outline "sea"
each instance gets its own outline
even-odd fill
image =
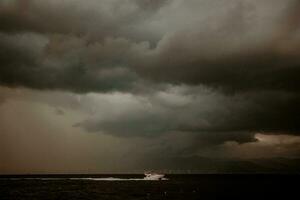
[[[126,200],[151,199],[168,199],[172,200],[181,199],[185,200],[194,199],[270,199],[278,198],[285,199],[299,199],[299,195],[300,191],[299,187],[300,183],[299,174],[201,174],[167,174],[165,180],[145,180],[143,174],[108,174],[102,175],[98,174],[70,175],[61,174],[57,175],[4,175],[0,176],[0,199],[19,200],[46,200],[50,199],[73,200],[81,199],[118,200],[122,199]]]

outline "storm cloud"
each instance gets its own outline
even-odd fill
[[[179,156],[235,157],[234,151],[240,150],[250,157],[254,157],[255,148],[268,149],[276,155],[286,157],[299,153],[299,148],[294,148],[298,143],[290,142],[282,146],[285,152],[277,152],[274,148],[278,143],[261,147],[261,135],[265,138],[291,138],[297,142],[300,134],[299,116],[300,108],[300,59],[300,4],[298,0],[145,0],[67,0],[63,1],[55,0],[2,0],[0,4],[0,107],[13,116],[8,110],[16,105],[17,110],[27,110],[23,107],[43,107],[43,115],[52,116],[44,120],[64,119],[68,127],[60,130],[64,134],[64,130],[82,132],[87,137],[112,138],[114,145],[118,141],[139,141],[141,152],[154,157],[163,153],[168,158]],[[2,129],[9,133],[16,131],[1,123]],[[153,144],[155,148],[149,149],[144,146]],[[9,121],[14,121],[9,117],[1,116]],[[39,129],[34,129],[32,135],[36,134]]]
[[[262,131],[266,133],[271,132],[274,134],[286,133],[295,135],[299,135],[299,118],[297,114],[300,109],[298,106],[299,96],[294,94],[275,92],[248,93],[226,96],[220,93],[199,88],[191,94],[187,93],[189,89],[183,87],[175,88],[162,92],[158,92],[151,96],[138,96],[115,94],[109,97],[109,99],[117,98],[118,95],[120,99],[117,103],[107,103],[107,107],[119,108],[118,112],[113,112],[108,115],[102,107],[96,108],[93,115],[84,121],[73,125],[77,127],[83,127],[90,132],[99,132],[111,134],[123,137],[151,137],[172,132],[197,133],[200,141],[208,141],[214,144],[220,144],[227,141],[250,142],[254,140],[255,133]],[[99,96],[99,103],[103,101],[103,97]]]
[[[229,1],[158,1],[154,3],[150,1],[126,1],[121,3],[117,1],[86,1],[82,6],[82,2],[73,0],[44,2],[30,0],[11,3],[1,3],[1,62],[3,66],[1,72],[1,83],[8,85],[25,86],[33,88],[43,88],[82,91],[93,91],[130,90],[138,79],[145,79],[164,83],[179,84],[205,85],[230,90],[269,89],[298,91],[299,82],[296,75],[299,71],[298,50],[299,46],[298,27],[299,17],[297,13],[299,6],[296,1],[243,1],[239,0]],[[272,5],[272,13],[268,11]]]

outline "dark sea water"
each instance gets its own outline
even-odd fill
[[[78,199],[103,199],[107,200],[126,199],[132,200],[139,199],[182,199],[186,200],[191,199],[218,199],[226,197],[232,199],[270,199],[274,196],[283,199],[299,199],[300,187],[299,175],[230,175],[190,175],[166,175],[169,180],[161,181],[147,181],[143,180],[143,175],[61,175],[4,176],[0,176],[0,199],[17,199],[36,200],[59,199],[77,200]],[[292,198],[293,194],[297,196]]]

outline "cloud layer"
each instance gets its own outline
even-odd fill
[[[125,90],[130,91],[142,79],[164,83],[202,85],[230,90],[269,89],[298,91],[299,82],[295,74],[299,73],[298,51],[299,47],[298,27],[299,17],[297,13],[300,7],[296,1],[249,1],[245,0],[217,1],[184,1],[180,0],[151,2],[153,1],[126,1],[121,3],[117,1],[100,1],[89,0],[84,3],[74,0],[43,2],[30,0],[12,3],[1,3],[0,29],[1,33],[0,43],[2,51],[0,58],[3,66],[1,72],[1,80],[2,84],[13,86],[25,86],[33,88],[39,88],[73,90],[77,92]]]
[[[300,149],[292,147],[294,143],[286,144],[284,152],[277,152],[271,147],[259,146],[261,141],[257,138],[257,133],[272,137],[280,137],[284,135],[298,141],[300,133],[299,117],[300,107],[300,82],[298,76],[300,72],[300,27],[300,3],[296,0],[155,0],[90,0],[40,1],[36,0],[12,1],[5,0],[0,2],[0,107],[13,106],[12,101],[28,102],[17,108],[22,110],[30,102],[37,105],[47,105],[53,108],[54,116],[68,119],[68,129],[83,131],[87,135],[99,134],[119,140],[143,140],[147,146],[151,140],[155,145],[156,149],[142,151],[154,157],[167,151],[166,158],[176,155],[189,156],[198,155],[229,157],[236,151],[248,152],[247,155],[254,155],[256,147],[263,150],[270,148],[276,155],[288,157],[297,153]]]

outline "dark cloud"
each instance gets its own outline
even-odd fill
[[[184,83],[194,85],[202,84],[228,91],[253,90],[263,90],[267,89],[293,91],[299,92],[299,83],[296,74],[299,74],[300,65],[299,60],[299,38],[298,36],[300,19],[298,14],[300,10],[299,5],[291,4],[285,10],[279,17],[269,16],[275,18],[271,21],[266,20],[265,13],[260,13],[259,9],[251,7],[256,5],[249,2],[236,2],[234,8],[228,8],[220,9],[220,11],[229,11],[225,15],[217,14],[209,21],[203,20],[203,24],[197,23],[193,23],[196,27],[189,27],[167,35],[158,43],[158,47],[139,62],[136,69],[139,73],[148,78],[158,81],[176,84]],[[266,33],[264,28],[268,28],[272,31]],[[268,34],[267,38],[264,34]]]
[[[100,43],[89,46],[84,39],[74,37],[62,36],[55,36],[50,40],[42,35],[32,34],[10,35],[1,34],[0,37],[0,60],[3,67],[0,68],[0,84],[13,87],[24,86],[37,89],[55,89],[68,90],[77,92],[100,91],[104,92],[117,90],[119,91],[126,90],[130,90],[137,79],[136,74],[118,62],[121,58],[116,55],[110,54],[109,48],[117,48],[120,54],[123,52],[126,53],[129,43],[125,40],[106,40],[103,47]]]
[[[100,40],[107,37],[126,37],[134,40],[138,40],[145,37],[138,34],[142,31],[146,36],[150,36],[145,31],[139,30],[136,25],[152,15],[162,6],[167,2],[167,0],[151,1],[138,1],[132,0],[124,2],[119,0],[110,2],[106,1],[101,1],[89,0],[84,3],[79,0],[55,1],[46,1],[42,2],[34,0],[26,0],[22,1],[15,1],[9,4],[4,2],[0,4],[0,30],[6,32],[12,33],[27,32],[35,32],[43,34],[70,34],[79,36],[82,35],[88,35],[92,38]]]
[[[172,55],[172,50],[168,49],[160,56],[161,60],[156,63],[151,63],[143,69],[138,69],[143,75],[152,80],[176,84],[184,83],[194,85],[202,84],[224,90],[226,92],[236,92],[246,90],[277,90],[292,91],[299,92],[299,82],[296,74],[299,74],[300,70],[297,57],[284,57],[272,54],[268,56],[268,52],[263,52],[259,55],[247,55],[246,57],[240,56],[234,57],[230,57],[223,59],[208,61],[204,58],[203,60],[199,60],[201,55],[191,62],[189,59],[181,61],[173,58],[177,58],[181,56],[184,51],[184,47],[179,52]]]
[[[184,162],[183,156],[198,155],[200,150],[210,158],[223,152],[228,150],[227,154],[234,154],[227,149],[246,152],[250,149],[254,152],[253,144],[260,144],[256,136],[258,132],[276,137],[282,134],[298,136],[300,132],[299,118],[300,106],[300,84],[298,76],[300,72],[299,1],[293,0],[284,1],[280,0],[153,0],[118,0],[106,1],[90,0],[40,1],[36,0],[12,1],[4,0],[0,4],[0,103],[11,98],[18,102],[27,101],[47,109],[39,104],[46,104],[51,107],[50,112],[61,119],[68,121],[69,129],[86,132],[95,132],[102,137],[124,140],[156,141],[156,146],[141,153],[153,152],[152,157],[163,154],[172,163]],[[298,153],[298,148],[292,148],[290,143],[286,146],[279,147],[288,149],[282,155],[286,157]],[[139,148],[145,148],[150,143],[144,142]],[[270,151],[276,155],[275,144]],[[19,109],[26,107],[21,102]],[[5,107],[11,116],[9,107]],[[15,104],[0,104],[10,106]]]
[[[299,118],[297,114],[300,109],[298,106],[299,96],[292,93],[267,91],[246,93],[232,96],[229,96],[212,91],[208,92],[198,89],[198,91],[193,90],[193,96],[188,95],[189,91],[185,91],[178,93],[170,91],[163,93],[159,93],[141,100],[129,100],[133,102],[127,109],[117,115],[104,117],[102,112],[97,113],[90,118],[80,123],[76,124],[77,127],[82,127],[91,132],[99,132],[124,137],[151,137],[174,132],[180,132],[195,135],[195,141],[199,141],[196,145],[212,145],[221,144],[227,141],[235,141],[242,143],[255,141],[254,135],[258,132],[277,134],[287,133],[285,134],[300,135]],[[119,98],[124,98],[121,94]],[[120,106],[122,102],[120,99]]]
[[[146,114],[139,116],[133,116],[129,115],[127,119],[124,115],[118,119],[106,120],[102,121],[92,120],[88,120],[81,123],[75,125],[75,127],[84,127],[87,131],[92,132],[101,132],[109,134],[116,135],[123,137],[135,137],[139,136],[144,137],[154,137],[168,131],[171,131],[172,127],[166,121],[161,119],[158,115],[149,116]]]
[[[65,115],[65,111],[61,109],[57,108],[55,111],[56,114],[59,115]]]
[[[91,91],[130,90],[132,82],[138,79],[146,79],[163,83],[197,85],[201,84],[230,91],[257,90],[279,90],[298,91],[299,55],[299,39],[297,35],[297,24],[299,20],[297,13],[299,6],[292,0],[284,3],[277,1],[272,4],[270,0],[266,0],[261,3],[250,1],[211,2],[207,1],[200,2],[166,1],[127,1],[123,5],[116,1],[110,3],[91,0],[86,2],[82,8],[80,1],[71,0],[64,2],[57,1],[40,3],[36,1],[30,0],[23,3],[1,4],[0,31],[13,33],[18,36],[32,32],[40,34],[47,42],[37,55],[33,55],[29,41],[26,46],[16,44],[13,37],[9,39],[3,34],[1,44],[1,60],[2,64],[1,79],[2,84],[21,86],[43,89],[62,89],[80,92]],[[95,77],[100,73],[94,67],[114,71],[109,73],[113,78],[105,76]],[[178,20],[185,16],[189,23],[184,23]],[[273,6],[274,12],[268,13],[269,6]],[[107,44],[107,38],[111,38],[111,43]],[[153,43],[156,39],[156,46],[152,48]],[[54,63],[55,67],[45,65]],[[103,45],[100,49],[96,50],[97,46]],[[153,30],[149,35],[146,30]],[[195,8],[201,9],[194,13]],[[168,24],[170,29],[164,29]],[[28,37],[27,40],[36,40]],[[115,70],[116,65],[120,69]],[[57,34],[61,35],[58,40]],[[88,54],[92,51],[93,55]]]
[[[259,97],[252,94],[237,97],[228,96],[206,89],[183,87],[176,88],[172,86],[165,92],[159,92],[153,96],[149,95],[148,97],[125,93],[105,93],[75,94],[63,92],[43,91],[24,89],[17,89],[1,88],[0,94],[4,94],[7,99],[6,103],[0,106],[1,138],[0,142],[4,148],[1,154],[5,164],[0,170],[9,173],[24,173],[29,171],[40,172],[80,172],[84,173],[88,171],[98,173],[108,170],[108,172],[126,172],[133,169],[143,170],[148,169],[169,169],[183,171],[190,170],[197,172],[217,172],[257,172],[261,170],[260,164],[252,163],[253,159],[269,160],[277,157],[290,158],[298,158],[300,137],[288,135],[292,133],[281,131],[277,132],[249,131],[225,131],[221,129],[213,129],[214,124],[218,126],[226,122],[234,121],[235,114],[240,115],[237,111],[244,110],[251,107],[257,110],[260,106]],[[293,162],[287,161],[278,162],[282,171],[292,170]],[[178,124],[185,124],[190,125],[190,130],[174,131]],[[44,159],[45,151],[52,158],[60,161],[59,165]],[[54,112],[56,108],[63,110],[65,115],[59,116]],[[79,124],[80,128],[70,126],[79,121],[85,121]],[[269,103],[277,94],[267,94],[270,98]],[[194,129],[197,124],[202,124],[202,129]],[[20,122],[15,127],[15,118]],[[126,166],[115,164],[126,162]],[[245,117],[241,122],[246,123]],[[210,127],[210,131],[203,131]],[[87,133],[87,130],[96,133]],[[281,122],[275,121],[279,126]],[[262,104],[262,109],[266,106]]]
[[[179,128],[183,131],[251,131],[253,132],[262,130],[269,131],[287,131],[291,133],[299,134],[299,126],[297,122],[299,119],[296,113],[300,110],[298,106],[299,96],[292,93],[272,92],[265,91],[261,92],[257,92],[239,95],[233,97],[221,98],[223,101],[219,109],[214,109],[205,116],[203,117],[210,122],[207,126],[203,126],[199,123],[184,125]],[[199,115],[202,112],[198,112]]]
[[[146,0],[142,1],[136,0],[134,2],[140,7],[143,9],[150,10],[158,10],[163,6],[166,4],[171,2],[171,0]]]

